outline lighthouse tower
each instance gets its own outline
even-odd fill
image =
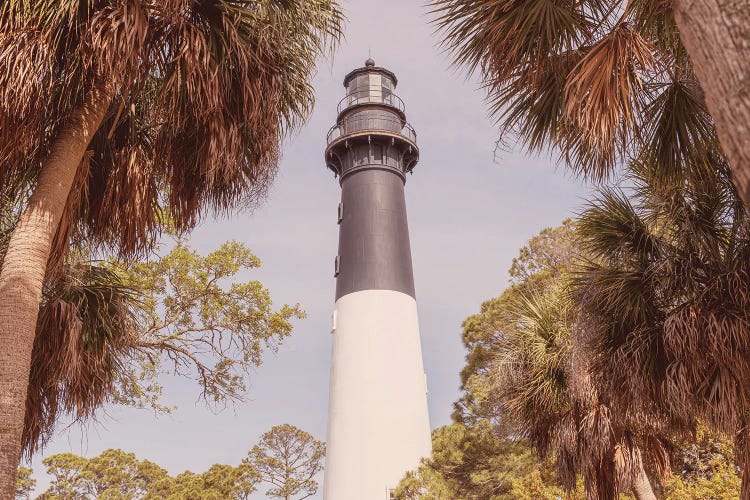
[[[426,378],[423,367],[404,191],[406,176],[416,166],[419,156],[415,130],[407,123],[404,103],[394,92],[397,82],[396,76],[368,59],[363,67],[350,72],[344,79],[346,95],[339,104],[337,122],[328,133],[325,157],[327,165],[340,181],[342,196],[338,209],[339,245],[335,261],[336,297],[332,328],[333,340],[324,495],[324,500],[386,500],[406,472],[417,468],[421,458],[431,454],[430,430],[426,394]]]

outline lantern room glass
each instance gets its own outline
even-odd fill
[[[373,103],[380,103],[392,106],[394,105],[393,93],[394,83],[390,77],[381,73],[373,71],[358,75],[349,82],[347,89],[347,107],[353,106],[358,104]]]

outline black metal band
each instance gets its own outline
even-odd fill
[[[342,180],[342,209],[340,227],[336,299],[350,293],[366,290],[390,290],[402,292],[415,297],[413,274],[403,180],[399,173],[380,168],[363,169],[353,172]]]

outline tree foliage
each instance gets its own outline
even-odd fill
[[[666,441],[688,439],[702,420],[713,432],[734,435],[738,460],[744,472],[742,498],[750,497],[749,453],[747,433],[747,320],[743,313],[747,308],[747,217],[718,144],[713,121],[673,19],[672,2],[601,0],[570,1],[437,0],[432,3],[445,48],[452,53],[456,63],[480,74],[487,89],[491,110],[500,123],[501,136],[516,134],[530,151],[556,150],[563,162],[579,174],[603,181],[624,169],[627,189],[605,188],[576,223],[584,239],[584,259],[576,284],[575,307],[581,307],[579,346],[591,369],[591,385],[611,409],[612,425],[638,430],[657,470],[667,471]]]
[[[734,458],[734,448],[730,439],[726,437],[712,433],[703,425],[699,425],[696,434],[678,443],[676,452],[673,459],[673,477],[666,481],[664,487],[666,500],[704,500],[740,498],[741,481]]]
[[[574,230],[572,220],[565,220],[560,226],[545,229],[532,239],[520,250],[509,271],[511,285],[499,296],[483,303],[479,313],[468,317],[463,323],[462,341],[467,352],[466,364],[461,373],[462,397],[455,403],[454,420],[466,423],[479,419],[493,421],[493,425],[504,425],[497,417],[503,412],[497,407],[498,397],[494,392],[493,367],[498,347],[504,340],[503,330],[512,322],[512,305],[524,294],[545,290],[573,260]]]
[[[41,495],[40,499],[49,500],[70,498],[91,499],[105,498],[115,500],[146,497],[151,484],[167,477],[167,472],[156,464],[147,460],[138,460],[134,454],[111,449],[104,451],[101,455],[89,459],[70,453],[64,453],[45,458],[43,462],[52,478],[50,487]]]
[[[604,262],[586,256],[595,241],[615,262],[646,265],[662,251],[677,251],[675,244],[708,245],[723,233],[728,237],[711,246],[727,257],[737,254],[722,249],[730,240],[739,246],[744,230],[735,228],[730,212],[741,208],[727,177],[713,177],[715,192],[695,185],[673,191],[634,189],[636,205],[626,205],[624,195],[607,197],[621,207],[616,212],[595,201],[577,222],[542,231],[521,250],[511,269],[512,284],[501,296],[484,303],[480,313],[465,320],[463,341],[469,353],[462,375],[463,394],[453,415],[458,423],[433,433],[434,457],[404,479],[398,490],[399,498],[493,498],[484,490],[466,478],[461,471],[477,472],[477,477],[497,476],[509,462],[501,452],[471,453],[482,448],[489,433],[495,437],[512,436],[514,445],[552,450],[552,463],[539,462],[531,455],[529,468],[511,473],[511,498],[585,498],[586,457],[564,483],[557,471],[570,465],[556,443],[574,442],[572,461],[581,461],[574,453],[588,453],[588,460],[605,450],[613,451],[609,439],[592,440],[598,427],[616,441],[624,437],[643,449],[643,459],[659,498],[685,500],[689,498],[726,499],[740,497],[740,477],[732,442],[694,419],[680,433],[664,412],[633,418],[632,409],[619,407],[622,391],[600,392],[598,414],[585,415],[592,401],[581,400],[581,390],[609,391],[599,378],[616,386],[633,383],[632,367],[616,368],[609,352],[592,349],[589,334],[601,335],[596,328],[572,320],[568,312],[578,307],[565,282],[575,277],[576,286],[594,287],[591,293],[604,283],[613,286],[588,299],[601,306],[626,297],[636,297],[641,287],[628,288],[613,279],[623,275],[608,271],[613,278],[599,282],[589,278],[603,275]],[[637,272],[632,276],[665,276],[675,280],[675,269],[665,263],[672,258],[665,255],[651,273]],[[608,322],[625,315],[625,302],[613,302],[606,311]],[[690,225],[712,221],[724,220],[723,230],[704,228],[700,233]],[[703,252],[680,252],[696,266]],[[679,225],[669,221],[671,209],[682,211]],[[619,444],[613,448],[620,466],[626,448]],[[565,420],[574,417],[574,432],[566,431]],[[550,245],[569,255],[566,259],[548,257],[559,253]],[[653,306],[654,299],[642,299],[637,303]],[[683,277],[681,297],[689,292]],[[705,296],[710,286],[696,284]],[[577,404],[579,415],[567,413]],[[546,432],[537,436],[528,433],[536,429]],[[634,248],[651,249],[635,255]],[[562,265],[546,267],[546,262],[558,262]],[[517,441],[526,434],[532,442]],[[563,484],[576,489],[564,493]],[[599,441],[599,452],[589,447]],[[583,244],[582,238],[599,237]],[[627,226],[623,214],[631,214]],[[660,366],[657,360],[645,367]],[[723,202],[716,192],[728,196]],[[657,295],[667,298],[671,292]],[[535,269],[531,273],[518,270]]]
[[[276,173],[281,138],[307,119],[315,97],[310,83],[318,58],[328,53],[340,36],[344,16],[335,0],[259,0],[237,1],[195,0],[10,0],[0,3],[0,193],[24,199],[17,225],[12,229],[0,274],[0,358],[1,413],[8,422],[0,428],[0,495],[12,496],[19,455],[34,446],[40,431],[28,432],[27,418],[28,385],[43,287],[72,247],[99,248],[124,258],[146,255],[157,242],[168,217],[180,234],[194,227],[203,217],[255,205],[262,199]],[[85,416],[91,413],[86,401],[70,394],[71,410]],[[92,388],[93,401],[105,399],[111,385],[106,378],[102,388]]]
[[[243,281],[240,274],[260,267],[260,260],[243,244],[233,241],[225,243],[203,257],[181,241],[169,253],[151,261],[128,264],[113,263],[126,283],[143,294],[139,318],[141,327],[135,345],[140,372],[131,370],[126,379],[122,379],[118,396],[130,403],[158,406],[157,393],[151,389],[157,387],[155,364],[171,368],[174,374],[195,378],[200,387],[203,399],[214,404],[241,397],[245,390],[245,376],[250,368],[260,366],[265,350],[275,351],[279,345],[292,331],[291,319],[304,317],[305,313],[297,306],[284,305],[278,310],[273,310],[270,292],[257,280]]]
[[[184,472],[172,477],[165,469],[150,461],[138,459],[135,454],[116,449],[109,449],[90,459],[70,453],[57,454],[42,460],[51,479],[49,488],[36,498],[40,500],[224,500],[247,500],[264,481],[274,486],[266,494],[271,497],[290,499],[297,494],[306,499],[317,491],[315,477],[322,469],[325,446],[307,433],[293,426],[286,424],[274,427],[262,436],[258,444],[252,448],[238,466],[215,464],[203,473]],[[34,486],[30,468],[22,468],[19,478],[18,496],[27,495]]]
[[[161,403],[161,376],[168,374],[194,379],[200,388],[201,397],[210,405],[223,404],[244,397],[246,374],[251,368],[261,365],[264,351],[274,351],[291,332],[293,319],[305,316],[299,306],[285,305],[274,311],[269,291],[257,280],[244,281],[239,276],[260,266],[260,260],[239,242],[227,242],[204,257],[179,240],[166,255],[139,262],[109,261],[87,261],[85,252],[74,254],[83,261],[64,265],[48,279],[37,329],[27,409],[24,443],[29,455],[52,436],[57,422],[64,414],[77,422],[92,418],[106,404],[123,404],[169,412],[170,408]]]
[[[749,285],[747,266],[749,245],[748,218],[726,171],[668,190],[655,190],[641,179],[635,179],[635,189],[629,198],[615,190],[604,190],[581,217],[579,228],[592,260],[582,268],[575,294],[589,317],[583,340],[593,352],[592,375],[618,415],[636,421],[657,420],[679,435],[694,434],[698,421],[703,421],[712,431],[735,436],[738,462],[747,475],[749,450],[747,437],[748,351],[747,309],[746,298]],[[746,479],[742,488],[750,487]]]
[[[32,492],[36,484],[36,480],[32,476],[33,470],[27,467],[19,467],[17,477],[16,483],[15,500],[29,500]]]
[[[289,499],[296,495],[301,495],[298,500],[312,496],[317,492],[318,484],[315,478],[323,469],[323,459],[325,455],[325,444],[316,440],[308,433],[288,424],[275,426],[269,431],[263,434],[259,443],[252,448],[244,462],[259,474],[260,480],[272,486],[265,494],[270,497]]]
[[[128,370],[129,359],[133,355],[138,329],[137,311],[139,304],[140,292],[129,287],[108,267],[93,262],[65,264],[47,279],[40,313],[37,323],[26,404],[26,412],[23,439],[24,448],[29,456],[51,436],[56,423],[61,415],[70,415],[75,420],[88,418],[110,400],[118,381]]]
[[[573,410],[570,391],[570,315],[562,314],[561,308],[571,309],[562,281],[563,275],[573,262],[574,228],[571,221],[565,221],[563,225],[545,230],[530,240],[514,260],[510,271],[511,285],[501,296],[484,303],[480,313],[470,317],[464,323],[463,341],[468,352],[466,365],[461,375],[463,394],[452,417],[458,422],[433,433],[433,458],[403,481],[398,491],[402,498],[420,498],[420,494],[436,498],[508,499],[513,498],[555,498],[563,494],[563,485],[554,469],[571,467],[570,459],[577,461],[587,453],[596,456],[593,449],[585,447],[575,435],[569,439],[581,450],[549,453],[551,443],[558,442],[556,422],[563,426],[569,423]],[[571,495],[582,495],[582,486],[576,479],[582,468],[579,464],[568,476],[567,485]],[[543,296],[548,302],[554,296],[559,307],[550,309],[534,298]],[[533,325],[554,327],[536,330]],[[553,460],[539,461],[539,454]]]
[[[162,468],[150,461],[137,459],[135,454],[120,450],[110,449],[93,458],[87,458],[68,453],[54,455],[42,460],[53,480],[48,489],[37,498],[41,500],[85,499],[130,500],[140,499],[197,500],[220,500],[224,499],[241,500],[247,499],[254,491],[258,478],[256,473],[243,464],[238,467],[216,464],[202,474],[187,472],[172,477]]]
[[[274,175],[281,134],[305,121],[315,98],[309,82],[317,61],[339,38],[343,17],[336,3],[329,0],[254,0],[246,2],[121,0],[111,1],[76,0],[29,2],[15,0],[4,2],[0,10],[0,75],[0,191],[19,192],[29,188],[67,117],[86,100],[92,89],[101,88],[104,98],[111,100],[110,110],[89,145],[91,152],[81,163],[76,200],[64,224],[72,224],[92,242],[99,241],[123,254],[142,251],[153,244],[163,225],[165,207],[175,225],[182,230],[192,227],[206,212],[257,203]],[[64,247],[68,241],[62,237],[57,243]]]
[[[490,109],[500,124],[501,140],[508,134],[516,134],[530,151],[556,150],[564,163],[574,171],[595,179],[605,179],[634,160],[645,166],[652,181],[664,181],[714,170],[721,154],[712,119],[706,108],[702,92],[674,23],[671,2],[644,0],[525,1],[503,0],[434,0],[432,4],[436,23],[443,36],[443,46],[452,54],[456,64],[479,73],[487,89]]]
[[[589,497],[598,499],[616,498],[619,493],[630,491],[639,479],[645,489],[650,489],[645,478],[641,451],[647,444],[659,459],[666,453],[647,422],[634,423],[614,416],[607,401],[602,397],[588,375],[588,361],[576,339],[579,320],[579,311],[569,292],[570,271],[577,256],[573,254],[576,240],[573,227],[568,226],[569,237],[565,239],[549,238],[553,231],[546,230],[532,240],[533,244],[521,250],[521,257],[537,256],[530,261],[537,273],[507,306],[505,322],[498,325],[499,331],[491,369],[497,405],[505,419],[514,422],[519,433],[529,439],[541,456],[553,459],[562,485],[572,492],[581,477]],[[566,250],[568,256],[554,260],[547,257]]]
[[[560,275],[563,271],[571,266],[577,254],[576,250],[575,225],[573,219],[566,219],[558,226],[544,229],[538,234],[531,238],[519,251],[518,257],[513,258],[512,264],[508,272],[511,283],[527,289],[535,288],[535,284],[540,283],[539,288],[543,289],[546,281]]]
[[[532,449],[527,442],[500,433],[487,422],[472,426],[456,423],[436,429],[433,433],[433,456],[416,471],[409,473],[394,492],[398,500],[442,500],[458,498],[469,500],[509,500],[517,498],[534,480],[535,474],[539,472],[540,465]],[[550,481],[544,486],[554,488],[555,481],[546,469],[545,474]]]

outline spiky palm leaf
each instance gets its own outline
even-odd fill
[[[490,109],[499,122],[501,139],[508,134],[517,135],[531,152],[554,150],[573,171],[598,180],[605,179],[635,158],[648,159],[653,180],[670,181],[681,174],[699,175],[716,168],[710,157],[719,154],[718,141],[698,84],[676,30],[668,0],[432,0],[435,22],[443,38],[443,46],[451,53],[456,64],[479,74],[487,90]]]
[[[587,330],[588,343],[596,353],[593,368],[597,386],[610,397],[616,412],[636,418],[668,417],[671,426],[684,433],[692,432],[697,419],[705,421],[717,431],[737,435],[738,458],[745,472],[743,495],[749,495],[746,428],[750,405],[750,335],[748,314],[750,281],[750,225],[725,167],[714,175],[667,190],[655,189],[641,179],[635,180],[634,203],[621,193],[610,190],[603,192],[582,215],[578,229],[593,260],[582,267],[576,286],[576,297],[593,320]]]
[[[592,499],[614,499],[619,491],[627,490],[642,466],[636,435],[625,422],[613,416],[609,407],[599,396],[589,380],[587,362],[573,342],[572,331],[577,321],[577,313],[563,281],[543,291],[537,291],[530,295],[522,295],[514,306],[513,323],[504,330],[504,337],[497,352],[495,380],[498,391],[504,400],[504,415],[515,420],[524,436],[530,439],[542,456],[554,456],[561,482],[569,489],[575,488],[577,476],[583,475],[588,497]],[[642,431],[646,426],[639,426],[637,430]]]
[[[522,422],[532,423],[525,426],[530,438],[545,455],[555,441],[553,429],[555,423],[563,421],[570,410],[570,398],[567,391],[569,374],[567,369],[570,347],[566,315],[560,314],[567,305],[549,292],[546,297],[538,296],[521,296],[514,307],[513,321],[517,322],[517,327],[510,330],[501,342],[496,362],[497,374],[503,381],[512,381],[506,393],[508,410],[510,415],[522,415]]]
[[[306,119],[314,98],[309,82],[316,61],[340,36],[342,15],[334,0],[75,0],[29,2],[10,0],[0,7],[0,190],[17,191],[35,175],[61,125],[93,87],[104,87],[111,102],[110,111],[91,143],[90,175],[83,176],[87,195],[80,207],[78,230],[125,255],[148,249],[165,218],[163,206],[178,229],[190,228],[208,211],[221,212],[239,206],[257,204],[275,174],[280,137]]]
[[[70,239],[92,251],[103,247],[127,258],[151,249],[167,218],[179,231],[191,228],[208,212],[222,212],[259,202],[275,174],[281,138],[305,119],[314,100],[309,83],[316,61],[339,37],[342,17],[335,0],[10,0],[0,3],[0,193],[23,199],[29,188],[34,192],[4,254],[4,344],[19,343],[19,364],[3,363],[4,411],[12,421],[3,429],[1,490],[9,492],[20,447],[26,383],[30,380],[39,386],[29,389],[30,410],[39,420],[23,437],[30,449],[62,409],[86,417],[106,396],[117,368],[118,335],[126,335],[127,298],[123,290],[106,289],[106,280],[89,274],[82,277],[65,266]],[[42,297],[44,284],[72,294],[69,301]],[[84,327],[107,339],[101,346],[83,342]],[[106,311],[121,325],[109,331],[102,319]],[[37,257],[24,269],[24,253]],[[122,305],[123,310],[106,310],[106,304]],[[65,365],[77,354],[80,364]]]
[[[26,454],[30,456],[51,437],[59,418],[63,415],[71,416],[75,421],[84,421],[94,416],[95,412],[114,398],[117,382],[125,373],[138,333],[137,314],[140,297],[137,291],[121,283],[117,275],[107,268],[89,264],[65,265],[47,283],[37,326],[27,400],[23,444]]]

